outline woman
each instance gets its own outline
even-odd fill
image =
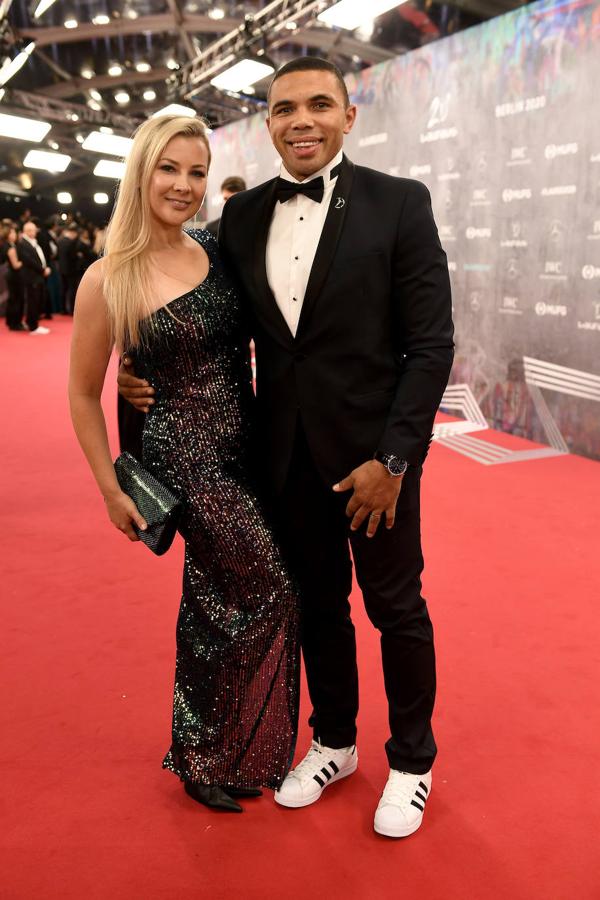
[[[253,403],[247,339],[242,331],[239,298],[219,258],[215,238],[203,231],[184,232],[181,225],[196,214],[205,196],[210,151],[203,124],[197,119],[167,116],[147,120],[136,133],[107,237],[105,256],[90,266],[82,280],[77,297],[72,344],[70,392],[73,425],[105,501],[110,519],[132,542],[145,523],[130,498],[120,490],[112,465],[100,397],[112,346],[135,353],[136,366],[158,391],[148,414],[143,437],[143,465],[186,503],[180,530],[186,542],[183,594],[178,622],[172,746],[162,764],[181,778],[189,795],[208,805],[241,811],[233,796],[258,795],[260,786],[278,787],[288,771],[294,747],[297,710],[297,597],[253,490],[250,461]]]
[[[14,226],[8,226],[3,236],[3,254],[6,258],[7,265],[6,278],[8,293],[6,312],[6,324],[10,331],[28,331],[27,327],[22,323],[24,305],[23,288],[20,271],[23,266],[17,255],[18,232]]]

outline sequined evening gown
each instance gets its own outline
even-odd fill
[[[185,781],[243,787],[278,787],[289,769],[295,741],[298,694],[297,596],[254,491],[250,458],[254,396],[252,392],[247,340],[242,333],[239,297],[220,262],[215,238],[204,230],[190,233],[205,248],[211,265],[205,282],[159,309],[145,323],[146,342],[135,352],[136,371],[156,388],[156,401],[147,417],[143,435],[143,464],[185,501],[185,511],[180,530],[186,543],[182,601],[178,621],[172,745],[162,764]]]

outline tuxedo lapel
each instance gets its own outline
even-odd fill
[[[267,242],[271,221],[277,198],[277,179],[274,179],[267,187],[258,218],[255,237],[253,267],[253,277],[256,291],[257,303],[257,311],[265,323],[270,325],[270,330],[287,346],[293,341],[293,337],[287,324],[277,304],[268,282],[266,263],[266,256]]]
[[[342,231],[346,217],[354,174],[354,165],[344,155],[341,170],[336,182],[325,222],[309,278],[297,330],[297,337],[300,337],[313,308],[323,288],[333,260]]]

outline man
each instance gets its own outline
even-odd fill
[[[423,563],[420,544],[419,485],[422,465],[428,449],[434,416],[448,379],[453,353],[450,290],[446,258],[438,239],[427,190],[422,184],[354,166],[342,153],[343,135],[351,131],[356,115],[339,70],[324,60],[304,56],[284,66],[275,76],[270,89],[268,128],[282,161],[281,177],[233,197],[224,208],[219,235],[221,248],[245,289],[252,314],[258,373],[257,392],[263,460],[274,497],[285,552],[301,588],[303,653],[312,707],[313,744],[303,761],[289,774],[275,798],[282,806],[301,807],[317,801],[325,787],[355,771],[358,692],[355,638],[348,600],[351,589],[351,548],[368,615],[380,632],[391,735],[386,747],[391,772],[375,815],[375,831],[393,837],[407,836],[420,826],[431,785],[431,768],[437,750],[430,725],[436,687],[432,627],[420,589]],[[120,387],[139,408],[147,408],[151,390],[122,373]]]
[[[50,333],[49,329],[39,325],[39,319],[43,311],[45,298],[45,278],[49,277],[50,271],[43,252],[37,241],[38,228],[33,221],[29,220],[24,223],[22,237],[17,243],[17,254],[19,259],[23,264],[20,270],[26,311],[26,322],[31,334],[38,335],[46,335]]]
[[[246,184],[243,178],[236,176],[230,176],[223,181],[220,188],[223,201],[223,205],[234,195],[246,190]],[[219,229],[220,219],[216,219],[208,223],[205,228],[216,237]]]
[[[62,285],[62,294],[63,312],[69,315],[73,314],[76,294],[80,279],[78,249],[78,227],[71,221],[65,227],[57,243],[58,251],[58,264]]]

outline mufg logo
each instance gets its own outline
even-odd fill
[[[584,280],[591,280],[596,278],[600,278],[600,267],[596,267],[592,265],[585,265],[582,269],[582,276]]]
[[[561,156],[573,155],[577,153],[579,148],[577,143],[569,143],[560,145],[554,144],[550,144],[545,147],[544,155],[547,159],[551,160]]]
[[[492,232],[491,228],[485,227],[478,228],[471,226],[467,228],[465,233],[468,240],[479,239],[487,239],[491,238]]]

